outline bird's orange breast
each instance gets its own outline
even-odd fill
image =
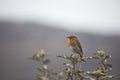
[[[68,47],[73,46],[77,45],[76,44],[76,43],[74,39],[70,39],[69,37],[68,42]]]

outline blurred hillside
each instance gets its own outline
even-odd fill
[[[45,49],[48,54],[51,55],[48,57],[52,59],[52,62],[50,66],[53,68],[60,69],[62,69],[62,67],[61,63],[63,63],[63,60],[59,59],[56,58],[57,55],[62,54],[67,54],[69,55],[71,53],[68,47],[67,46],[67,36],[72,34],[77,36],[79,39],[82,45],[85,55],[85,56],[89,56],[96,52],[96,51],[100,49],[104,49],[105,50],[107,54],[111,54],[113,58],[109,59],[113,66],[113,73],[120,73],[119,66],[120,68],[119,60],[120,62],[120,53],[119,55],[120,49],[120,36],[116,35],[117,36],[110,36],[98,35],[94,34],[77,32],[75,33],[64,30],[63,29],[53,28],[48,27],[49,25],[38,24],[33,22],[25,22],[20,23],[6,22],[0,22],[0,65],[0,80],[34,80],[36,73],[36,68],[38,64],[39,63],[36,63],[27,59],[29,57],[33,55],[36,51],[41,49]],[[91,65],[93,64],[88,64],[87,67],[90,68],[95,67]]]

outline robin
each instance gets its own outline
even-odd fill
[[[68,47],[72,49],[71,50],[75,53],[79,54],[81,59],[83,56],[83,51],[81,45],[76,36],[69,36],[67,37],[68,39]]]

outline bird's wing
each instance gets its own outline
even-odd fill
[[[82,47],[79,41],[77,40],[76,39],[77,44],[80,49],[83,55],[83,53]]]

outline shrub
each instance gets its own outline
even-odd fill
[[[112,57],[109,55],[105,55],[107,54],[103,51],[105,50],[100,50],[95,53],[91,56],[90,57],[86,57],[80,58],[78,54],[74,53],[69,56],[67,55],[60,55],[56,57],[61,58],[69,61],[69,63],[63,63],[64,67],[63,65],[64,71],[58,72],[56,72],[52,69],[48,68],[48,64],[50,63],[50,59],[46,58],[46,56],[50,56],[43,50],[41,50],[37,52],[31,57],[28,59],[32,59],[32,60],[40,62],[40,67],[37,68],[38,74],[37,72],[36,79],[37,80],[110,80],[108,79],[113,78],[113,74],[112,76],[110,73],[112,70],[112,66],[109,62],[108,64],[108,59]],[[80,63],[84,63],[88,64],[85,62],[92,61],[90,60],[95,60],[99,61],[99,65],[101,66],[95,68],[93,71],[88,71],[90,70],[85,71],[84,68],[75,66]]]

